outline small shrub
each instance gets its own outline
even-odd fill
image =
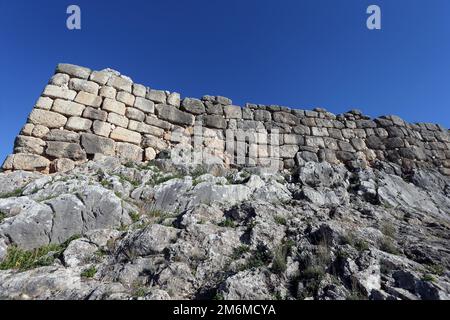
[[[277,274],[281,274],[285,272],[287,268],[287,263],[286,265],[287,257],[289,254],[294,243],[293,241],[287,241],[280,246],[282,247],[277,248],[273,256],[272,267],[272,272]]]
[[[232,256],[231,255],[232,260],[236,260],[238,259],[244,254],[250,251],[250,248],[246,245],[242,245],[234,249]]]
[[[391,238],[395,238],[396,233],[396,229],[394,225],[388,222],[383,222],[381,225],[380,230],[384,235]]]
[[[200,165],[199,164],[191,173],[191,175],[193,179],[194,180],[199,177],[207,173],[207,172],[206,168]]]
[[[0,198],[4,198],[17,197],[21,196],[23,192],[23,188],[18,188],[11,192],[5,193],[0,195]]]
[[[130,214],[129,212],[129,215],[133,223],[135,223],[139,221],[140,217],[140,215],[139,214],[135,212],[131,212]]]
[[[430,272],[436,275],[441,276],[445,273],[445,267],[444,267],[441,265],[434,264],[432,265],[431,265],[427,268],[431,271]]]
[[[4,222],[2,221],[8,216],[6,214],[0,211],[0,223]]]
[[[379,246],[380,250],[384,251],[385,252],[397,255],[399,254],[399,250],[398,250],[393,242],[390,238],[386,237],[384,237],[381,241]]]
[[[142,287],[135,288],[132,293],[133,297],[139,298],[137,297],[144,297],[147,293],[147,292],[146,288],[141,286]]]
[[[429,274],[425,274],[424,276],[423,274],[422,280],[424,281],[431,282],[435,282],[435,279],[433,275]]]
[[[264,246],[260,245],[258,245],[257,250],[253,251],[253,253],[249,259],[248,259],[246,265],[245,263],[244,269],[249,269],[256,268],[269,264],[273,257],[272,256],[268,250]]]
[[[287,225],[287,222],[285,218],[280,216],[275,216],[274,219],[275,222],[280,225],[285,225],[283,226]]]
[[[93,278],[97,272],[97,270],[95,266],[91,266],[91,267],[85,269],[81,272],[80,276],[83,278]]]
[[[219,222],[219,226],[224,227],[234,228],[235,226],[235,222],[229,218],[226,218],[226,220],[220,223]]]

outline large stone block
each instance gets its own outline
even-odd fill
[[[111,76],[111,73],[104,71],[93,71],[91,74],[89,79],[101,85],[105,85],[108,81]]]
[[[264,122],[273,120],[270,112],[265,110],[254,110],[254,120],[258,121],[262,121]]]
[[[49,97],[54,99],[59,98],[67,100],[73,100],[75,97],[77,93],[76,91],[61,87],[53,85],[47,85],[44,90],[43,94],[41,94],[45,97]]]
[[[34,126],[32,131],[31,135],[38,138],[42,138],[46,136],[49,133],[50,129],[42,125],[32,125]]]
[[[115,99],[117,90],[115,88],[108,86],[104,86],[100,89],[99,96],[102,97],[109,98],[114,100]]]
[[[304,141],[304,137],[300,135],[292,134],[284,134],[283,140],[285,144],[299,145],[303,145],[305,143]]]
[[[93,124],[93,132],[97,135],[104,136],[102,137],[107,137],[109,136],[111,131],[112,131],[112,124],[105,122],[96,120]]]
[[[53,75],[49,83],[50,84],[62,87],[65,86],[66,88],[68,84],[70,79],[69,75],[61,73],[56,73],[58,74]]]
[[[61,73],[65,73],[73,77],[84,79],[88,79],[91,73],[91,70],[87,68],[71,64],[69,64],[61,63],[57,65],[56,72]]]
[[[48,168],[50,164],[49,160],[42,156],[33,154],[29,154],[17,153],[18,154],[9,155],[5,161],[3,168],[6,170],[12,170],[39,171],[44,170]]]
[[[125,128],[129,127],[128,126],[129,121],[127,117],[111,112],[108,115],[107,121],[112,124]]]
[[[175,92],[171,92],[167,98],[167,104],[177,107],[181,106],[180,105],[180,94]]]
[[[224,113],[226,118],[229,119],[241,119],[242,117],[242,111],[241,107],[232,105],[226,105],[228,106],[224,106]]]
[[[94,134],[87,133],[83,133],[81,136],[81,144],[87,154],[94,154],[98,153],[110,156],[115,156],[115,144],[114,140],[108,138],[100,137]]]
[[[164,130],[160,128],[149,125],[142,122],[134,121],[135,120],[130,120],[129,124],[128,129],[142,133],[150,134],[156,136],[160,137],[164,135]]]
[[[280,157],[285,158],[294,158],[297,153],[299,150],[299,146],[297,145],[282,145],[284,146],[280,146],[279,151],[280,149]]]
[[[143,159],[143,150],[139,147],[135,145],[127,143],[122,142],[118,142],[116,145],[116,156],[121,159],[123,160],[130,161],[142,161]]]
[[[46,135],[45,139],[51,141],[69,142],[73,142],[77,143],[80,139],[80,135],[76,132],[66,130],[54,129],[53,129]]]
[[[145,115],[142,111],[135,108],[128,107],[127,109],[126,107],[126,117],[132,120],[140,121],[144,121],[146,116]]]
[[[133,106],[135,101],[135,96],[130,93],[125,91],[121,91],[117,93],[117,101],[119,101],[125,103],[125,105],[129,106]]]
[[[165,91],[160,90],[156,90],[150,89],[146,95],[146,97],[147,99],[157,103],[165,104],[166,102],[166,95]]]
[[[204,125],[208,127],[220,129],[226,129],[227,123],[224,117],[220,115],[207,115],[203,117],[204,123]]]
[[[75,102],[88,106],[98,108],[100,107],[102,103],[102,99],[101,97],[88,92],[80,91],[77,95],[75,99]]]
[[[88,119],[86,119],[79,117],[70,117],[65,126],[65,128],[70,130],[77,131],[85,131],[89,130],[92,124],[92,121]]]
[[[151,115],[153,116],[146,116],[145,121],[147,124],[161,128],[165,130],[171,130],[173,126],[173,125],[166,121],[161,120],[157,118],[158,117]]]
[[[35,105],[36,108],[38,108],[46,110],[50,110],[53,104],[53,99],[52,99],[48,97],[39,97]]]
[[[81,116],[85,107],[84,105],[74,102],[66,100],[58,99],[56,99],[53,104],[52,111],[68,116]]]
[[[147,99],[140,97],[135,98],[134,107],[144,112],[149,113],[154,113],[154,102]]]
[[[145,97],[147,91],[146,87],[140,84],[133,84],[133,95],[137,97]]]
[[[119,90],[125,91],[131,93],[132,91],[132,82],[129,80],[122,77],[113,75],[109,80],[108,79],[107,85]]]
[[[14,152],[17,153],[43,154],[46,143],[42,139],[33,137],[18,135],[15,140],[15,145]]]
[[[125,115],[126,111],[126,107],[124,103],[114,100],[107,98],[105,98],[103,102],[102,109],[119,114],[120,115]]]
[[[102,110],[90,107],[88,107],[84,110],[83,115],[83,117],[88,119],[95,120],[106,121],[108,114],[107,112]]]
[[[157,113],[159,117],[160,118],[176,124],[192,126],[194,123],[195,119],[193,115],[185,112],[181,111],[175,107],[167,105],[160,105],[157,109]]]
[[[193,114],[198,115],[202,114],[206,112],[205,107],[202,102],[201,100],[193,98],[184,98],[182,102],[182,110],[186,111]]]
[[[73,78],[69,81],[69,89],[71,89],[77,91],[82,91],[90,93],[96,95],[98,94],[99,86],[98,84],[94,82],[81,79]]]
[[[78,143],[68,143],[64,142],[48,141],[47,146],[45,153],[50,157],[57,158],[67,158],[78,161],[79,160],[86,160],[86,154],[85,152]]]
[[[145,135],[144,139],[143,140],[143,146],[144,148],[151,147],[159,151],[164,150],[168,148],[168,144],[162,139],[155,137],[151,135]]]
[[[139,145],[141,142],[141,134],[130,130],[119,127],[117,127],[110,133],[110,138],[115,139],[113,140],[124,142],[128,142]]]
[[[63,158],[61,159],[56,159],[51,162],[50,167],[51,172],[67,172],[73,170],[75,167],[75,163],[74,161],[70,159]]]
[[[287,112],[275,112],[273,115],[273,119],[276,123],[277,122],[285,123],[289,125],[294,125],[299,124],[299,118],[292,114]]]
[[[58,113],[53,112],[40,109],[33,109],[29,116],[29,117],[28,121],[36,125],[39,124],[49,128],[57,128],[61,127],[65,125],[67,121],[66,117]]]

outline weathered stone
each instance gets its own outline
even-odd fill
[[[143,150],[139,147],[135,145],[127,143],[122,142],[118,142],[116,145],[116,156],[123,160],[134,161],[142,161],[143,159]]]
[[[97,135],[103,136],[104,137],[108,137],[110,133],[112,130],[112,125],[106,122],[104,122],[96,120],[93,124],[93,132]]]
[[[23,153],[40,154],[38,155],[43,154],[46,143],[42,139],[33,137],[19,135],[19,136],[16,137],[15,142],[15,147],[14,149],[15,153]]]
[[[126,111],[126,107],[124,103],[114,100],[107,98],[105,98],[103,102],[102,109],[119,114],[120,115],[125,115]]]
[[[132,82],[128,79],[126,79],[122,77],[113,75],[109,80],[108,79],[107,85],[119,90],[125,91],[131,93],[132,91]]]
[[[46,135],[45,139],[51,141],[72,142],[79,142],[80,137],[78,133],[71,131],[57,129],[53,129]]]
[[[57,65],[56,72],[63,73],[67,74],[74,77],[84,79],[88,79],[91,73],[91,70],[87,68],[71,64],[66,64],[62,63]]]
[[[309,127],[303,125],[299,125],[294,127],[293,128],[294,133],[302,135],[309,135],[311,134],[310,129]]]
[[[263,110],[255,110],[254,113],[254,120],[258,121],[262,121],[266,122],[267,121],[271,121],[272,119],[271,113],[269,111]]]
[[[96,95],[98,94],[99,86],[98,84],[94,82],[81,79],[73,78],[72,78],[69,83],[69,89],[71,89],[77,91],[82,91],[90,93]]]
[[[180,105],[180,94],[175,92],[171,92],[167,98],[167,104],[177,107],[181,106]]]
[[[93,71],[91,74],[89,79],[101,85],[105,85],[108,81],[111,76],[111,73],[104,71]]]
[[[339,146],[342,151],[353,152],[355,152],[355,150],[351,144],[349,142],[345,141],[338,141]]]
[[[83,115],[83,117],[88,119],[95,120],[105,121],[107,119],[108,113],[105,111],[98,109],[90,107],[88,107],[84,110]]]
[[[296,161],[298,164],[302,164],[303,162],[302,160],[304,160],[304,162],[311,162],[309,161],[315,162],[319,162],[317,154],[309,151],[301,151],[296,154]]]
[[[166,121],[161,120],[159,119],[155,116],[146,116],[145,121],[147,124],[161,128],[165,130],[171,130],[173,126],[173,125]]]
[[[76,95],[75,102],[88,106],[98,108],[100,107],[102,103],[102,99],[101,97],[87,92],[81,91]]]
[[[156,90],[150,89],[147,94],[146,97],[147,99],[157,103],[165,104],[166,102],[166,95],[165,91],[160,90]]]
[[[81,136],[81,144],[87,154],[94,154],[98,153],[111,156],[115,156],[115,144],[114,140],[107,138],[100,137],[94,134],[87,133],[83,133]]]
[[[326,137],[329,136],[328,131],[328,129],[323,127],[312,127],[311,130],[311,134],[314,136],[322,137]]]
[[[184,98],[182,102],[182,110],[186,111],[193,114],[198,115],[202,114],[206,112],[205,106],[203,104],[201,100],[192,98]]]
[[[405,147],[403,146],[405,145],[403,139],[399,137],[393,137],[395,138],[390,138],[386,139],[385,143],[387,148],[390,149]]]
[[[299,145],[303,145],[305,141],[303,140],[305,140],[303,136],[292,134],[284,134],[283,140],[285,144]]]
[[[129,106],[133,106],[135,102],[135,97],[131,93],[124,91],[120,91],[117,93],[117,97],[116,99],[117,101],[125,103],[125,105]]]
[[[284,146],[280,146],[280,157],[285,158],[294,158],[297,153],[299,149],[299,146],[297,145],[282,145]]]
[[[356,120],[356,124],[358,128],[376,128],[377,126],[377,125],[374,121],[370,120]]]
[[[285,124],[294,125],[299,124],[299,119],[294,115],[290,113],[284,112],[275,112],[273,115],[273,120],[276,122],[287,123]]]
[[[160,128],[149,125],[142,122],[134,121],[135,120],[130,120],[129,124],[128,129],[142,133],[145,133],[160,137],[164,135],[164,130]]]
[[[58,99],[56,99],[53,104],[52,111],[68,116],[81,116],[85,107],[84,105],[74,102],[66,100]]]
[[[207,115],[203,117],[204,125],[207,127],[215,128],[220,129],[226,129],[227,123],[224,117],[220,115]]]
[[[117,141],[128,142],[139,145],[141,142],[141,136],[138,132],[130,131],[130,130],[119,127],[117,127],[111,132],[110,137],[111,138]]]
[[[50,84],[62,87],[67,87],[68,84],[70,79],[69,75],[61,73],[56,73],[58,74],[53,75],[49,83]]]
[[[159,151],[167,149],[168,147],[167,143],[162,139],[160,139],[151,135],[145,135],[144,139],[142,144],[144,148],[151,147]]]
[[[366,149],[366,145],[364,141],[365,140],[363,140],[359,138],[353,138],[352,140],[351,138],[351,143],[354,148],[358,151],[362,151],[362,150]]]
[[[34,128],[35,128],[35,125],[31,123],[28,123],[24,125],[20,132],[20,135],[29,136],[31,136]]]
[[[51,85],[47,85],[44,90],[45,91],[41,94],[45,97],[49,97],[55,99],[55,98],[59,98],[67,100],[73,100],[78,92],[57,86]]]
[[[122,115],[117,114],[117,113],[112,112],[108,114],[107,122],[111,123],[120,127],[127,128],[129,123],[129,122],[128,118]]]
[[[137,97],[145,97],[147,91],[146,87],[140,84],[133,84],[133,95]]]
[[[134,107],[146,113],[154,113],[154,102],[146,99],[145,98],[137,97],[134,104]]]
[[[253,120],[254,118],[253,110],[250,110],[252,109],[246,107],[242,109],[242,118],[246,120]]]
[[[33,154],[29,154],[17,153],[18,154],[9,155],[5,162],[3,168],[5,169],[12,170],[10,169],[18,170],[35,171],[39,171],[44,170],[49,167],[50,161],[42,156]]]
[[[75,167],[75,163],[74,161],[70,159],[63,158],[61,159],[56,159],[51,162],[50,167],[51,172],[67,172],[73,170]]]
[[[146,116],[145,116],[144,112],[134,108],[133,108],[130,107],[126,108],[126,117],[130,119],[131,120],[144,121]]]
[[[166,105],[161,105],[157,107],[157,114],[161,119],[169,121],[175,123],[175,124],[192,126],[194,123],[194,116],[188,113],[181,111],[178,109],[172,106]]]
[[[50,110],[53,104],[53,99],[52,99],[48,97],[40,97],[37,101],[35,105],[36,108],[38,108],[46,110]]]
[[[35,125],[33,128],[31,135],[38,138],[42,138],[46,136],[49,133],[50,129],[42,125]]]
[[[207,101],[205,103],[206,109],[206,113],[209,114],[223,115],[223,107],[222,105]]]
[[[101,97],[109,98],[114,100],[115,99],[117,90],[115,88],[107,86],[103,86],[100,90],[99,95]]]
[[[67,118],[60,114],[53,112],[40,109],[33,109],[28,118],[30,122],[36,125],[38,125],[39,124],[49,128],[57,128],[61,127],[65,125],[67,121]]]
[[[86,154],[81,148],[79,144],[75,143],[58,142],[54,141],[47,141],[47,148],[45,152],[48,156],[55,158],[68,158],[74,160],[82,160],[86,159]]]
[[[153,148],[149,147],[145,149],[144,160],[146,161],[150,161],[155,159],[156,157],[156,152]]]
[[[85,131],[89,130],[92,124],[92,121],[90,120],[79,117],[70,117],[65,126],[67,129],[75,131]]]
[[[232,105],[226,105],[228,106],[224,106],[224,113],[226,118],[229,119],[241,119],[242,117],[242,111],[241,107]]]

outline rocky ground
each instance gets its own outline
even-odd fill
[[[271,175],[248,169],[231,170],[216,166],[191,168],[175,166],[168,160],[157,160],[145,165],[121,164],[116,158],[105,158],[83,164],[70,172],[47,175],[19,171],[0,174],[0,298],[5,299],[450,299],[450,179],[433,170],[421,170],[403,177],[399,167],[386,163],[378,163],[372,168],[350,172],[343,166],[309,162],[304,167],[288,172]]]

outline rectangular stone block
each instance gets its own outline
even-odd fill
[[[147,99],[157,103],[165,104],[166,102],[166,95],[165,91],[160,90],[156,90],[150,89],[146,96]]]
[[[128,129],[142,133],[145,133],[160,137],[164,135],[164,130],[160,128],[149,125],[142,122],[139,122],[134,120],[130,120],[129,123]]]
[[[103,102],[102,108],[105,110],[116,113],[121,115],[125,115],[126,111],[126,107],[124,103],[114,100],[107,98],[105,98]]]
[[[66,64],[62,63],[57,65],[56,72],[60,73],[64,73],[69,75],[73,77],[84,79],[88,79],[90,75],[91,71],[90,69],[83,67],[71,64]]]
[[[122,77],[113,75],[109,80],[108,79],[107,85],[119,90],[125,91],[131,93],[132,91],[132,83],[130,80],[123,78]]]
[[[138,97],[135,99],[134,106],[134,107],[147,113],[154,113],[154,102],[143,98],[142,97]]]
[[[159,151],[167,149],[168,146],[166,142],[162,139],[155,137],[151,135],[145,135],[144,139],[143,140],[143,146],[144,148],[151,147]]]
[[[50,110],[53,104],[53,99],[52,99],[48,97],[40,97],[37,101],[35,105],[36,108],[38,108],[46,110]]]
[[[87,133],[83,133],[81,136],[81,144],[87,154],[94,154],[98,153],[110,156],[115,156],[115,144],[114,140],[108,138],[100,137],[94,134]]]
[[[299,146],[297,145],[282,145],[284,146],[280,146],[279,151],[280,149],[280,157],[283,158],[294,158],[297,153],[299,150]]]
[[[3,166],[4,169],[9,170],[18,170],[35,171],[39,171],[44,170],[49,167],[50,161],[44,157],[39,155],[18,153],[8,156]]]
[[[119,91],[117,94],[116,100],[124,103],[128,106],[133,106],[135,101],[135,97],[131,93],[124,91]]]
[[[73,78],[69,81],[69,89],[71,89],[77,91],[82,91],[90,93],[96,95],[98,94],[99,86],[97,83],[90,81],[81,79]]]
[[[100,85],[105,85],[108,81],[111,75],[111,73],[104,71],[93,71],[91,74],[89,79],[99,84]]]
[[[44,90],[43,94],[41,95],[52,98],[54,99],[59,98],[67,100],[73,100],[78,92],[71,90],[57,86],[53,85],[47,85]]]
[[[76,95],[75,102],[88,106],[98,108],[100,107],[102,103],[102,99],[101,97],[87,92],[81,91]]]
[[[112,124],[125,128],[129,127],[128,126],[129,121],[127,117],[114,113],[109,113],[108,116],[107,121]]]
[[[86,119],[79,117],[71,117],[67,122],[65,128],[70,130],[79,131],[85,131],[89,130],[92,124],[92,121],[88,119]]]
[[[160,119],[166,120],[175,124],[192,126],[194,123],[195,117],[191,114],[181,111],[175,107],[167,105],[159,105],[157,108],[157,112]]]
[[[39,124],[49,128],[57,128],[62,127],[66,124],[67,120],[67,118],[60,114],[55,112],[43,110],[41,109],[33,109],[29,116],[29,122],[36,125]]]
[[[52,111],[68,116],[81,116],[85,108],[85,106],[81,104],[74,102],[66,100],[58,99],[56,99],[53,104]]]
[[[242,111],[241,107],[237,106],[229,105],[228,106],[224,106],[224,113],[226,118],[229,119],[241,119],[242,117]]]
[[[115,99],[117,90],[115,88],[108,86],[104,86],[100,89],[99,96],[112,99],[114,100]]]
[[[138,162],[143,160],[143,150],[139,147],[135,145],[127,143],[122,142],[118,142],[116,145],[116,156],[121,159],[123,160],[130,161],[134,161]]]
[[[53,129],[46,135],[45,139],[51,141],[72,142],[79,142],[80,138],[79,134],[75,132],[66,130],[54,129]]]
[[[141,141],[141,134],[130,130],[119,127],[117,127],[111,132],[110,137],[111,138],[117,141],[128,142],[135,144],[140,145]]]
[[[102,110],[90,107],[88,107],[84,110],[83,115],[83,117],[88,119],[95,120],[106,121],[108,114],[107,112]]]
[[[127,109],[126,107],[126,117],[132,120],[140,121],[140,122],[144,121],[146,116],[145,115],[142,111],[135,108],[128,107]]]
[[[93,130],[96,135],[101,135],[99,136],[107,137],[109,136],[112,129],[112,125],[106,122],[104,122],[96,120],[93,124]]]
[[[285,144],[299,145],[303,145],[304,143],[304,137],[300,135],[290,134],[284,134],[283,140]]]
[[[43,154],[46,143],[45,141],[39,138],[34,137],[22,136],[20,135],[16,137],[14,147],[14,152],[17,153]]]
[[[145,97],[147,91],[146,87],[140,84],[133,84],[133,95],[137,97]]]
[[[74,160],[82,160],[86,159],[86,154],[79,144],[75,143],[58,142],[54,141],[48,141],[47,144],[46,155],[55,158],[68,158]]]
[[[161,128],[165,130],[171,130],[173,126],[173,125],[166,121],[161,120],[159,119],[155,116],[146,116],[145,121],[147,124]]]

